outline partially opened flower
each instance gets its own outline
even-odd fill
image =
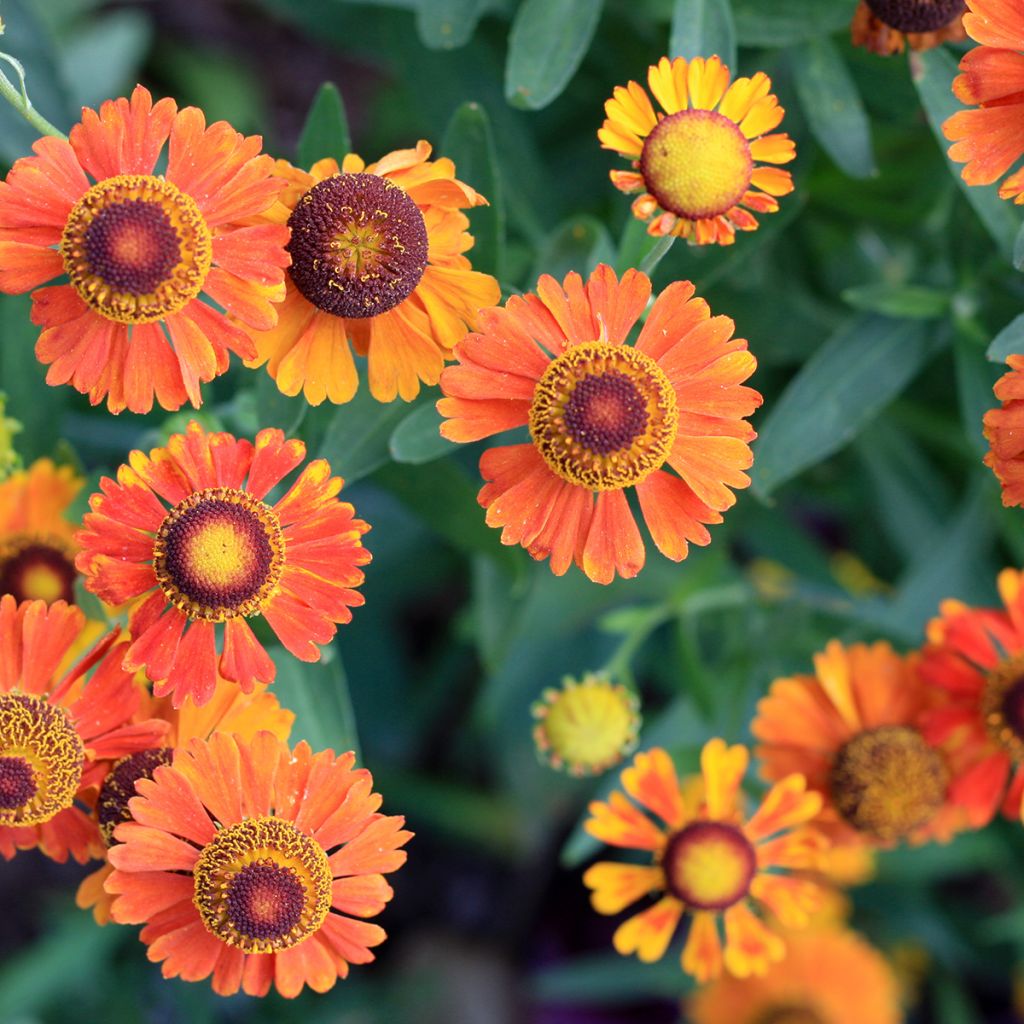
[[[179,110],[171,98],[153,104],[150,93],[139,85],[130,98],[104,102],[98,113],[87,108],[67,140],[47,136],[34,143],[35,156],[18,160],[0,187],[0,291],[19,294],[66,274],[70,281],[33,292],[32,319],[43,329],[36,346],[36,357],[48,367],[48,384],[71,384],[96,404],[106,399],[110,411],[148,412],[155,401],[166,410],[201,402],[200,385],[227,370],[230,350],[250,359],[256,351],[246,333],[202,297],[212,300],[247,326],[266,330],[277,322],[274,304],[283,298],[288,230],[282,225],[245,223],[272,205],[284,182],[273,176],[273,160],[260,154],[261,138],[241,136],[222,120],[207,127],[203,113],[193,106]],[[166,171],[154,173],[167,144]]]
[[[158,768],[152,780],[141,780],[130,806],[133,820],[118,826],[109,858],[115,869],[105,885],[115,897],[111,913],[117,923],[144,924],[141,934],[151,960],[162,962],[163,976],[198,982],[212,975],[212,988],[219,994],[265,995],[273,985],[283,997],[296,997],[305,985],[322,993],[348,974],[349,965],[373,961],[372,949],[387,938],[383,928],[363,919],[377,916],[394,894],[383,876],[398,869],[406,860],[404,818],[379,814],[381,797],[373,792],[370,772],[353,768],[354,754],[313,753],[304,741],[293,749],[265,730],[248,741],[219,731],[206,741],[196,739],[176,754],[173,765]]]
[[[158,697],[171,692],[177,706],[190,694],[198,705],[211,699],[219,674],[246,689],[275,678],[275,665],[245,620],[261,615],[290,653],[304,661],[319,660],[319,647],[334,637],[337,624],[351,621],[351,607],[361,605],[362,566],[371,559],[360,538],[370,527],[355,517],[353,506],[336,499],[343,484],[322,458],[308,464],[283,496],[271,505],[267,494],[304,461],[305,445],[272,428],[260,431],[254,444],[225,433],[209,433],[193,421],[185,434],[172,435],[164,448],[133,452],[114,480],[103,478],[77,539],[83,549],[76,560],[88,589],[110,604],[133,603],[128,625],[133,642],[125,659],[126,667],[145,670]]]
[[[806,824],[821,810],[821,796],[806,791],[803,777],[795,773],[773,786],[751,815],[745,814],[740,786],[748,764],[747,749],[714,738],[704,746],[701,757],[702,777],[680,783],[670,756],[659,747],[636,755],[633,764],[622,772],[622,787],[644,810],[639,810],[622,794],[614,791],[607,802],[592,802],[586,832],[607,844],[643,852],[651,863],[598,862],[583,875],[594,907],[601,914],[616,914],[638,901],[653,897],[657,900],[619,926],[612,941],[620,955],[636,954],[645,963],[662,958],[685,912],[690,918],[689,933],[682,954],[682,968],[702,982],[719,976],[723,969],[739,977],[762,975],[785,955],[786,947],[775,925],[754,913],[752,905],[770,913],[777,923],[788,928],[805,928],[822,895],[817,881],[792,874],[794,869],[813,867],[827,841]],[[719,932],[719,918],[724,922],[725,945]]]
[[[779,197],[794,191],[790,172],[764,164],[783,164],[795,159],[795,145],[788,135],[775,132],[785,112],[771,92],[771,80],[762,72],[730,83],[730,71],[716,55],[708,58],[662,60],[648,68],[648,89],[665,113],[656,110],[647,92],[635,80],[616,88],[605,106],[607,117],[597,135],[603,148],[614,150],[631,161],[633,171],[611,171],[612,184],[625,193],[641,193],[632,205],[634,216],[647,223],[650,235],[678,235],[700,244],[732,244],[737,230],[752,231],[759,225],[753,213],[776,213]]]
[[[18,600],[42,599],[48,602],[59,599],[74,604],[74,586],[77,574],[73,561],[78,548],[73,539],[75,528],[67,517],[68,509],[85,482],[68,466],[57,467],[50,459],[36,460],[27,470],[19,470],[0,483],[0,594],[11,594]]]
[[[258,353],[247,365],[266,367],[283,394],[304,396],[312,404],[349,402],[358,388],[358,378],[350,346],[367,357],[368,385],[377,401],[413,400],[423,383],[436,384],[445,360],[475,322],[477,310],[500,301],[500,288],[493,277],[473,270],[465,254],[474,244],[463,209],[487,203],[483,197],[455,177],[455,165],[447,158],[430,161],[431,145],[421,140],[415,149],[395,151],[368,165],[354,153],[345,157],[340,166],[334,159],[319,160],[308,173],[279,161],[278,170],[291,184],[270,215],[291,227],[291,267],[279,322],[275,329],[250,331]]]
[[[931,49],[945,42],[958,42],[966,37],[962,16],[966,9],[964,0],[860,0],[851,25],[851,39],[854,45],[861,46],[879,55],[886,56],[903,51],[907,44],[914,50]]]
[[[915,842],[946,840],[963,824],[950,787],[958,763],[922,735],[922,718],[934,700],[917,672],[915,658],[900,656],[886,643],[844,645],[834,639],[814,659],[814,674],[776,679],[759,706],[750,730],[761,743],[757,750],[765,779],[776,781],[797,770],[806,777],[808,786],[825,798],[818,823],[837,844],[891,845],[905,839]]]
[[[984,434],[990,447],[984,458],[984,463],[993,470],[1000,482],[1003,506],[1019,506],[1024,504],[1024,355],[1010,355],[1007,359],[1010,370],[997,381],[994,387],[995,396],[1001,403],[1000,408],[989,410],[983,417]]]
[[[1004,175],[1024,154],[1024,134],[1020,128],[1024,115],[1024,37],[1024,7],[1016,0],[966,0],[969,11],[962,19],[967,33],[981,45],[970,50],[961,59],[959,76],[954,80],[953,91],[962,102],[979,109],[957,112],[943,124],[944,135],[954,143],[948,152],[951,159],[966,164],[961,175],[969,185],[989,185]],[[1019,169],[1004,179],[999,190],[1000,197],[1024,204],[1024,169]]]
[[[486,484],[478,495],[489,525],[502,528],[502,544],[522,544],[536,560],[549,558],[552,571],[561,576],[574,561],[594,582],[609,583],[615,576],[634,577],[644,565],[645,548],[625,494],[634,487],[646,523],[657,549],[676,562],[686,557],[689,543],[709,544],[708,524],[721,522],[721,513],[736,501],[731,489],[749,486],[750,442],[757,435],[745,420],[763,401],[756,391],[741,385],[757,367],[745,341],[732,338],[733,320],[712,315],[689,281],[671,284],[656,301],[634,345],[626,339],[650,298],[651,282],[644,274],[630,270],[619,281],[611,267],[601,264],[585,285],[577,273],[568,274],[562,286],[546,274],[538,280],[537,293],[511,297],[504,307],[480,311],[482,333],[470,335],[455,351],[460,365],[447,368],[441,378],[442,435],[453,441],[468,442],[527,425],[531,442],[487,449],[479,462]]]
[[[114,763],[100,786],[94,813],[102,837],[108,848],[117,843],[114,833],[119,824],[132,820],[128,802],[136,795],[136,783],[141,779],[153,779],[156,768],[172,762],[175,749],[185,746],[194,739],[208,739],[215,732],[231,733],[243,741],[251,741],[258,731],[266,730],[282,741],[288,739],[295,716],[292,712],[282,708],[274,695],[263,684],[246,694],[235,684],[220,679],[211,700],[201,707],[187,699],[180,708],[174,708],[169,697],[144,699],[137,719],[152,718],[167,722],[168,730],[160,744],[125,756]],[[105,926],[111,919],[112,896],[104,890],[104,885],[113,868],[106,862],[80,883],[76,896],[76,904],[83,909],[91,909],[97,923]]]
[[[111,761],[161,743],[167,724],[157,720],[136,720],[141,696],[131,674],[120,667],[127,644],[118,640],[118,630],[112,631],[75,664],[73,655],[89,626],[80,610],[58,600],[48,606],[44,601],[17,602],[10,594],[0,597],[0,852],[8,860],[20,849],[38,848],[47,856],[62,863],[70,855],[80,862],[103,855],[104,843],[90,813],[96,789],[106,775]]]

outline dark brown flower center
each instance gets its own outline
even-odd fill
[[[18,756],[2,756],[0,760],[0,809],[10,811],[23,806],[35,795],[37,788],[34,771],[26,759]]]
[[[136,782],[140,779],[151,779],[158,766],[171,764],[173,752],[170,748],[163,747],[143,750],[127,756],[116,762],[100,788],[96,809],[100,830],[108,846],[116,842],[113,835],[117,825],[133,819],[127,803],[136,795]]]
[[[906,33],[923,33],[936,31],[945,27],[963,14],[966,8],[964,0],[866,0],[868,6],[877,17],[891,27]]]
[[[0,594],[11,594],[19,601],[40,599],[50,603],[58,599],[74,604],[74,586],[76,575],[71,548],[57,538],[22,534],[17,534],[0,541]]]
[[[231,926],[248,939],[260,941],[278,941],[285,937],[299,924],[305,904],[305,889],[293,869],[270,862],[255,862],[245,866],[228,882],[225,913]]]
[[[772,1006],[761,1016],[757,1018],[756,1024],[827,1024],[818,1013],[808,1007],[795,1005]]]

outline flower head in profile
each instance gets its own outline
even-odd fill
[[[785,955],[785,943],[774,925],[753,912],[752,905],[768,912],[783,928],[805,928],[822,895],[817,880],[792,874],[794,870],[812,867],[828,842],[807,824],[821,809],[821,796],[806,791],[803,777],[795,773],[773,786],[750,816],[744,812],[740,787],[748,762],[747,749],[714,738],[702,748],[700,776],[680,783],[670,756],[659,747],[636,755],[632,765],[622,772],[622,786],[642,811],[616,790],[606,802],[592,802],[586,832],[609,845],[640,851],[651,858],[650,864],[600,862],[591,866],[584,875],[594,908],[601,914],[616,914],[640,900],[657,900],[619,926],[612,939],[617,952],[651,962],[662,958],[684,914],[690,917],[689,933],[682,954],[682,968],[702,982],[719,976],[723,969],[738,977],[762,975]],[[724,946],[718,919],[724,922]]]
[[[966,37],[962,16],[966,9],[964,0],[860,0],[851,25],[851,40],[854,46],[861,46],[883,57],[902,52],[907,44],[913,51],[930,49],[947,42],[958,42]]]
[[[209,433],[193,421],[185,434],[172,435],[164,448],[133,452],[114,480],[103,478],[77,538],[82,549],[76,561],[89,590],[111,604],[133,603],[128,624],[133,642],[124,661],[130,669],[144,669],[158,697],[171,692],[177,706],[189,695],[201,706],[212,697],[219,674],[246,689],[275,678],[274,664],[246,621],[261,615],[288,651],[303,662],[319,660],[319,646],[332,640],[337,624],[351,621],[351,607],[361,605],[362,567],[371,557],[360,539],[370,526],[355,517],[353,506],[336,498],[343,484],[322,458],[309,463],[279,500],[270,504],[267,494],[303,462],[306,445],[273,428],[260,431],[254,444],[225,433]]]
[[[364,919],[377,916],[394,894],[383,876],[398,869],[406,860],[404,818],[379,814],[381,797],[373,792],[369,771],[354,768],[354,754],[313,753],[305,742],[292,749],[271,733],[263,730],[248,740],[217,731],[209,740],[194,739],[176,754],[173,765],[157,768],[152,779],[137,782],[139,794],[129,802],[133,819],[118,826],[109,857],[115,869],[106,882],[116,923],[144,924],[141,934],[151,960],[162,962],[163,976],[198,982],[211,976],[216,993],[265,996],[273,985],[283,997],[296,997],[305,986],[323,993],[348,974],[349,966],[373,961],[372,949],[387,938],[383,928]]]
[[[267,329],[277,322],[275,303],[283,299],[288,233],[283,225],[246,223],[270,207],[285,183],[273,175],[273,159],[260,155],[261,138],[241,136],[224,121],[207,126],[202,112],[191,106],[180,110],[169,97],[154,104],[150,93],[139,85],[130,98],[106,101],[97,112],[86,108],[67,140],[47,136],[34,143],[34,156],[17,160],[0,189],[0,292],[23,293],[65,274],[70,281],[33,291],[32,320],[43,329],[36,346],[36,357],[48,367],[47,384],[71,384],[97,404],[105,399],[111,412],[148,412],[155,402],[166,410],[201,404],[200,385],[227,370],[230,351],[249,359],[257,353],[247,334],[206,298],[249,327]],[[166,171],[154,173],[166,145]]]
[[[823,812],[816,823],[838,844],[891,845],[899,841],[948,840],[964,822],[952,799],[951,783],[959,763],[923,735],[922,720],[932,702],[932,693],[919,677],[915,658],[898,655],[886,642],[845,646],[834,639],[814,659],[814,674],[776,679],[759,706],[750,730],[760,742],[757,752],[765,779],[776,781],[797,770],[806,777],[809,788],[823,795]]]
[[[633,171],[612,170],[612,184],[625,193],[640,193],[632,207],[635,217],[647,223],[650,235],[679,235],[698,244],[732,244],[737,230],[751,231],[759,227],[754,213],[772,213],[778,210],[777,198],[794,191],[790,173],[775,166],[795,159],[795,145],[788,135],[775,132],[785,112],[771,92],[771,80],[762,72],[730,82],[730,72],[717,56],[689,60],[664,58],[648,69],[648,87],[662,110],[656,110],[647,91],[635,81],[617,87],[605,105],[607,117],[597,135],[603,148],[614,150],[631,161]]]
[[[481,333],[468,336],[455,352],[459,362],[442,373],[441,434],[452,441],[469,442],[527,425],[531,442],[487,449],[479,462],[486,484],[478,495],[489,525],[502,528],[502,544],[521,544],[536,560],[549,558],[552,571],[561,576],[574,561],[592,581],[603,583],[637,574],[645,562],[645,548],[625,494],[634,487],[651,537],[661,553],[678,562],[687,556],[688,545],[710,543],[709,525],[736,501],[731,489],[749,486],[750,442],[757,435],[744,419],[761,405],[761,395],[743,384],[757,365],[744,340],[732,338],[733,320],[712,314],[689,282],[672,283],[655,302],[634,345],[626,339],[651,297],[651,280],[637,271],[627,271],[620,281],[609,266],[601,264],[586,283],[573,271],[561,285],[546,274],[538,281],[536,294],[511,297],[504,307],[480,311]]]
[[[9,860],[20,849],[38,848],[47,856],[62,863],[70,855],[80,862],[103,855],[104,844],[90,812],[96,789],[114,760],[160,744],[167,727],[163,721],[139,718],[140,692],[131,674],[121,668],[125,647],[116,628],[75,663],[74,657],[89,629],[83,612],[59,600],[49,605],[40,600],[19,603],[9,594],[0,597],[0,768],[0,854]]]
[[[1001,403],[1000,408],[988,410],[983,419],[984,434],[989,443],[989,449],[984,458],[985,464],[991,468],[1000,481],[1002,504],[1007,507],[1024,505],[1024,355],[1010,355],[1007,359],[1010,370],[994,384],[994,395]]]
[[[978,108],[957,112],[943,124],[943,133],[954,143],[949,150],[950,159],[966,164],[961,175],[969,185],[988,185],[1002,177],[1024,154],[1024,136],[1020,129],[1024,110],[1024,8],[1016,0],[966,0],[969,11],[962,20],[968,34],[980,45],[971,49],[960,60],[960,75],[954,80],[953,91],[963,103]],[[998,191],[1002,198],[1024,204],[1024,169],[1018,169],[1003,180]]]
[[[640,726],[639,701],[637,695],[626,687],[598,674],[587,673],[579,680],[566,676],[560,688],[547,688],[531,708],[536,723],[533,734],[538,753],[555,769],[565,769],[574,776],[597,775],[616,764],[635,748]]]
[[[367,358],[368,384],[376,400],[415,399],[421,383],[436,384],[445,360],[475,322],[477,309],[497,303],[501,293],[495,278],[473,270],[465,253],[473,246],[464,209],[487,203],[483,197],[457,178],[450,159],[430,160],[431,145],[421,140],[414,149],[395,151],[370,164],[351,153],[339,164],[333,159],[319,160],[308,173],[279,161],[278,172],[289,179],[289,186],[269,216],[291,227],[291,267],[279,322],[274,329],[249,331],[258,353],[247,365],[265,365],[281,391],[289,396],[302,392],[310,404],[349,402],[358,388],[358,379],[350,345]]]

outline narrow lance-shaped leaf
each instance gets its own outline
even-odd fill
[[[994,362],[1004,362],[1010,354],[1024,354],[1024,314],[1020,314],[1001,330],[991,342],[987,350],[987,358]]]
[[[439,430],[442,420],[433,403],[429,402],[417,407],[401,420],[391,435],[389,446],[391,457],[397,462],[418,465],[432,461],[456,450],[456,445],[441,436]]]
[[[333,156],[339,163],[352,150],[347,118],[342,98],[337,86],[330,82],[325,82],[320,87],[315,97],[300,136],[297,155],[300,167],[307,169],[318,160]]]
[[[736,33],[730,0],[674,0],[668,57],[682,56],[688,60],[698,56],[718,55],[735,75],[736,71]]]
[[[486,6],[485,0],[420,0],[417,9],[416,23],[419,36],[425,47],[437,50],[450,50],[464,46],[471,38]]]
[[[738,43],[742,46],[788,46],[831,33],[849,25],[859,0],[772,0],[732,0]]]

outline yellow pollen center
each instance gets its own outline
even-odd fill
[[[916,729],[903,726],[882,726],[856,735],[839,750],[830,772],[830,789],[836,809],[851,826],[879,841],[888,842],[900,839],[928,823],[945,802],[949,773],[939,752],[928,745]]]
[[[617,490],[637,484],[665,463],[674,442],[678,425],[676,394],[667,376],[653,359],[631,346],[594,342],[572,347],[552,361],[535,387],[529,418],[530,435],[548,466],[561,478],[594,491]]]
[[[738,827],[720,822],[700,821],[690,824],[670,838],[663,857],[663,866],[668,887],[672,893],[689,906],[707,910],[724,910],[745,898],[757,869],[757,857],[753,846]]]
[[[200,293],[212,264],[212,235],[195,200],[168,181],[155,176],[121,175],[98,182],[74,206],[66,221],[60,249],[71,284],[86,304],[104,317],[124,324],[140,324],[163,319],[184,307]]]
[[[217,938],[247,953],[269,953],[291,948],[319,930],[331,908],[332,874],[326,852],[316,841],[288,821],[271,816],[248,819],[220,830],[215,838],[201,850],[194,869],[194,903],[206,928]]]
[[[64,709],[32,695],[17,693],[0,694],[0,826],[15,827],[42,824],[72,805],[81,780],[85,752],[82,741]]]
[[[735,122],[717,112],[702,110],[686,110],[663,118],[645,139],[640,161],[640,168],[646,187],[663,209],[691,220],[714,217],[726,213],[740,202],[749,187],[753,169],[749,143]]]
[[[989,734],[995,743],[999,746],[1017,763],[1024,762],[1024,653],[1003,662],[988,675],[981,697],[981,712]]]

